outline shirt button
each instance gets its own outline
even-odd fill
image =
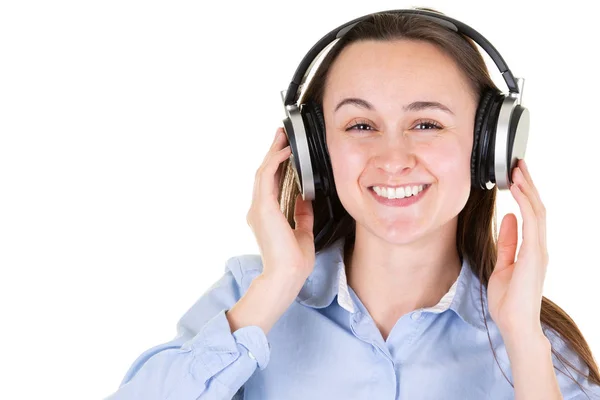
[[[411,318],[412,320],[416,320],[420,319],[421,315],[421,312],[417,311],[418,312],[414,312],[411,314]]]
[[[256,360],[255,356],[251,353],[253,352],[248,351],[248,355],[251,359]]]

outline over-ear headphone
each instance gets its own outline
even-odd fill
[[[333,222],[331,199],[335,192],[333,175],[326,144],[325,129],[325,122],[321,106],[310,99],[304,104],[297,104],[302,87],[314,64],[321,54],[333,41],[341,38],[357,24],[377,14],[388,13],[398,13],[417,16],[431,20],[451,30],[469,37],[487,52],[501,72],[509,90],[508,95],[489,89],[482,94],[476,113],[474,128],[474,137],[471,160],[471,187],[490,190],[496,185],[501,189],[508,189],[512,183],[512,171],[519,159],[523,159],[526,150],[529,127],[529,111],[521,105],[524,79],[514,77],[502,57],[488,40],[472,28],[459,21],[439,13],[416,9],[399,9],[368,14],[345,23],[326,34],[307,53],[297,68],[287,90],[280,92],[286,115],[283,121],[284,127],[292,152],[290,157],[296,181],[304,200],[315,200],[317,190],[321,191],[327,202],[329,208],[330,220],[315,238],[315,242],[319,241]]]

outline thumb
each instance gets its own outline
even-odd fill
[[[300,192],[296,197],[295,209],[294,212],[295,230],[312,236],[313,232],[314,216],[312,204],[311,200],[303,200]]]
[[[296,198],[296,203],[294,213],[295,228],[294,233],[299,246],[302,252],[307,259],[314,263],[314,242],[313,225],[314,217],[312,204],[312,200],[303,200],[301,194],[298,194]]]
[[[510,213],[505,215],[502,221],[498,238],[498,242],[497,246],[498,250],[498,257],[495,270],[501,270],[513,264],[515,259],[516,250],[518,242],[518,238],[517,221],[516,216],[512,213]]]

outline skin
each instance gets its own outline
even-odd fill
[[[365,41],[352,44],[345,48],[331,67],[324,94],[323,109],[326,126],[326,139],[337,190],[342,204],[356,221],[356,242],[353,250],[346,254],[345,260],[348,282],[366,306],[385,339],[398,318],[412,310],[436,305],[459,275],[461,264],[455,245],[458,214],[466,204],[470,191],[470,163],[477,98],[454,61],[433,45],[422,41],[398,40],[385,42]],[[408,207],[390,207],[378,203],[368,188],[376,183],[391,185],[430,183],[431,187],[420,201]],[[432,108],[406,112],[403,107],[415,101],[437,101],[448,107],[453,114]],[[337,104],[345,98],[359,98],[371,103],[373,110],[348,103],[335,111]],[[441,130],[429,124],[439,124]]]

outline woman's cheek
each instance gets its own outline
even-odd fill
[[[365,168],[368,156],[366,150],[359,147],[343,144],[333,146],[330,152],[330,157],[335,178],[346,181],[351,179],[352,180],[357,181],[361,173]]]
[[[330,156],[333,172],[334,181],[338,195],[344,207],[351,207],[349,202],[356,197],[356,190],[360,190],[362,179],[368,167],[368,163],[369,151],[362,146],[353,145],[348,141],[341,140],[330,144]]]
[[[460,181],[469,178],[470,180],[470,154],[466,153],[464,149],[457,144],[450,145],[437,147],[426,156],[428,162],[436,172],[438,179],[452,180],[456,185]]]

